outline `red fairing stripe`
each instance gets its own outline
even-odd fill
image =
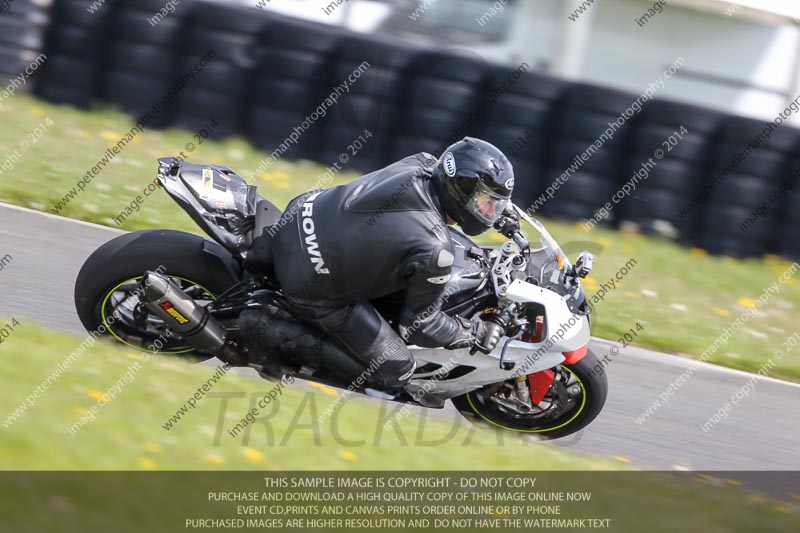
[[[527,376],[530,392],[531,401],[535,405],[539,404],[549,389],[555,377],[555,371],[547,369]]]
[[[584,358],[588,351],[588,344],[576,350],[568,352],[562,352],[566,360],[562,364],[570,365],[574,364],[578,362],[583,358]]]

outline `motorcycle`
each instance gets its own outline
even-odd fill
[[[440,304],[445,313],[474,320],[493,320],[506,334],[490,354],[409,346],[418,365],[401,394],[383,395],[370,384],[368,368],[354,381],[343,378],[339,367],[362,363],[330,360],[324,357],[325,340],[319,332],[318,349],[276,350],[265,353],[252,331],[242,327],[244,313],[256,311],[268,318],[261,325],[267,328],[290,324],[301,328],[272,272],[273,234],[280,226],[281,211],[231,169],[221,165],[195,165],[171,157],[159,159],[157,182],[212,239],[166,229],[137,231],[118,236],[97,249],[84,264],[75,283],[75,299],[78,316],[88,331],[109,334],[128,347],[197,360],[217,358],[232,365],[254,367],[263,378],[272,380],[290,376],[428,408],[442,408],[449,399],[465,417],[511,431],[536,434],[545,439],[564,437],[585,427],[599,415],[607,397],[607,380],[603,366],[588,348],[591,324],[581,280],[593,268],[593,256],[585,250],[573,266],[545,227],[512,203],[494,227],[508,239],[502,246],[481,248],[455,227],[448,226],[456,254],[451,276],[444,286]],[[402,295],[387,295],[372,303],[395,329]],[[538,246],[532,247],[521,230],[523,221],[539,236]]]

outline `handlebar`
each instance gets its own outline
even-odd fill
[[[514,218],[505,214],[495,222],[494,226],[497,231],[506,237],[513,240],[526,255],[530,250],[530,243],[525,239],[520,230],[521,228],[519,221],[515,218]]]

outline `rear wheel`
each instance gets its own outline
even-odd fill
[[[109,241],[92,254],[81,269],[75,287],[76,308],[81,321],[88,331],[112,336],[118,341],[134,349],[186,356],[191,356],[193,360],[211,358],[198,353],[178,336],[167,333],[167,327],[161,319],[146,310],[135,292],[145,271],[156,271],[171,279],[199,303],[209,302],[238,281],[235,262],[230,254],[215,243],[191,234],[165,230],[154,230],[126,234]]]
[[[516,432],[537,434],[546,439],[560,438],[581,430],[596,418],[605,404],[608,387],[604,368],[591,351],[582,359],[574,365],[561,365],[552,369],[555,373],[555,378],[543,399],[528,412],[515,408],[510,398],[513,393],[512,381],[489,385],[452,399],[455,406],[467,419],[486,422],[496,427]]]

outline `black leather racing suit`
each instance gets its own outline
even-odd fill
[[[430,171],[437,162],[433,156],[424,153],[411,156],[346,184],[326,190],[307,193],[291,201],[283,215],[273,244],[276,276],[295,312],[302,318],[337,340],[350,355],[363,364],[375,368],[375,382],[387,388],[399,387],[409,378],[416,365],[406,343],[429,347],[447,346],[467,339],[472,334],[469,326],[441,312],[443,288],[450,276],[454,253],[443,211],[431,189]],[[402,339],[378,313],[369,300],[405,290],[405,300],[398,325]]]

